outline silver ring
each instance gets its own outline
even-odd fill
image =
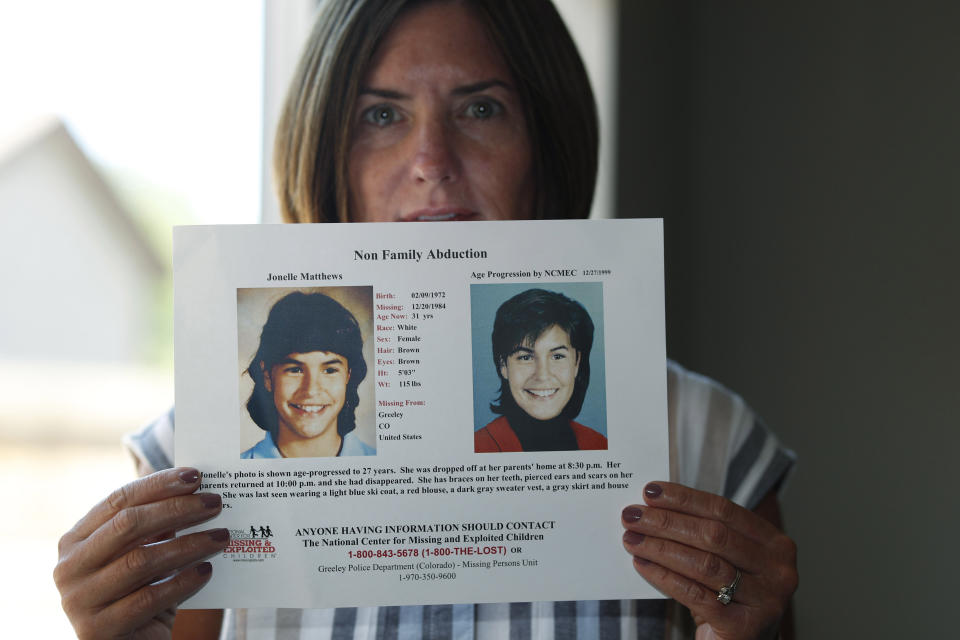
[[[717,594],[717,600],[724,605],[729,605],[740,584],[742,576],[741,571],[737,568],[735,577],[730,585],[722,587]]]

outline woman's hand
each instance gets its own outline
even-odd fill
[[[674,483],[649,483],[644,490],[645,505],[630,505],[622,511],[624,547],[632,554],[635,570],[660,591],[689,608],[697,625],[696,639],[748,640],[774,638],[798,582],[795,543],[768,520],[719,496],[699,491]],[[734,581],[738,569],[743,576],[731,602],[725,605],[718,601],[718,591]]]
[[[221,511],[220,497],[215,494],[194,494],[200,485],[199,473],[194,469],[177,468],[158,472],[125,485],[90,510],[59,542],[59,560],[54,570],[54,579],[61,594],[63,607],[80,638],[169,638],[177,605],[209,581],[211,564],[200,561],[224,548],[230,539],[227,529],[215,529],[175,538],[175,532],[213,517]]]

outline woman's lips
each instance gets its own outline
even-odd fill
[[[536,398],[541,399],[549,399],[560,390],[557,387],[552,389],[523,389],[527,394],[531,395]]]
[[[413,221],[457,221],[474,220],[480,217],[479,213],[465,208],[453,207],[434,207],[416,210],[400,216],[400,221],[408,222]]]
[[[301,412],[309,414],[317,414],[322,412],[330,405],[324,404],[304,404],[302,405],[293,403],[289,403],[291,407]]]

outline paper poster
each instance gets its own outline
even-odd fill
[[[639,500],[646,481],[669,478],[663,292],[662,224],[660,220],[610,220],[322,225],[183,226],[174,230],[176,413],[176,464],[194,466],[203,471],[203,488],[223,496],[223,514],[206,525],[230,528],[231,544],[215,558],[212,581],[183,606],[189,608],[354,606],[661,597],[636,574],[621,544],[620,511]]]

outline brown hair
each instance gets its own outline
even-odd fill
[[[283,219],[288,222],[333,222],[349,220],[347,162],[353,122],[353,112],[362,79],[378,46],[398,16],[407,9],[436,0],[327,0],[323,5],[295,73],[278,123],[273,156],[274,180]],[[550,0],[459,0],[476,13],[513,74],[523,104],[533,156],[536,190],[531,218],[585,218],[589,214],[596,178],[598,146],[598,124],[595,104],[586,71],[566,27]]]

